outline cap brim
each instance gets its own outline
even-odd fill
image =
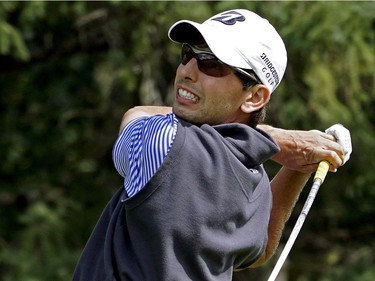
[[[203,25],[199,23],[187,20],[181,20],[172,25],[168,32],[169,38],[173,41],[178,43],[182,43],[197,44],[205,42],[214,54],[216,55],[217,47],[222,46],[225,42],[225,36],[221,37],[217,36],[218,32],[221,32],[217,28],[209,25]]]
[[[177,21],[174,25],[173,24],[169,30],[168,35],[171,40],[178,43],[188,43],[192,44],[199,43],[204,36],[203,35],[200,31],[201,28],[205,28],[200,24],[192,21],[185,20]]]
[[[236,67],[248,69],[253,69],[248,63],[244,63],[243,57],[236,46],[232,44],[233,40],[231,40],[231,34],[222,34],[223,31],[214,26],[206,25],[187,20],[181,20],[172,25],[168,33],[169,38],[173,41],[179,43],[186,43],[195,44],[200,43],[203,39],[211,50],[220,60],[229,65]]]

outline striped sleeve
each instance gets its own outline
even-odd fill
[[[119,136],[114,145],[113,152],[113,159],[114,165],[119,174],[124,177],[124,186],[129,198],[133,196],[143,188],[159,168],[170,149],[173,143],[177,130],[177,125],[178,121],[173,113],[166,115],[158,115],[150,117],[142,117],[134,120],[127,124]]]

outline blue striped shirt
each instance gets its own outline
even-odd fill
[[[173,113],[165,115],[157,115],[150,117],[143,117],[133,120],[127,124],[115,142],[113,150],[113,160],[115,167],[120,175],[124,177],[124,186],[129,198],[133,196],[140,191],[157,171],[172,146],[177,130],[177,125],[178,121],[175,115]]]

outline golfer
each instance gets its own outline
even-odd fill
[[[201,24],[185,20],[175,23],[169,30],[170,40],[181,44],[181,62],[176,71],[173,107],[136,107],[126,112],[123,118],[119,136],[113,148],[113,158],[116,169],[124,178],[124,183],[105,208],[80,258],[73,277],[73,281],[111,281],[115,280],[158,281],[170,280],[223,281],[232,280],[233,271],[260,265],[270,258],[277,246],[284,225],[304,185],[321,160],[328,160],[331,165],[330,170],[334,171],[344,163],[344,152],[333,136],[319,132],[288,131],[267,126],[257,126],[263,120],[266,105],[281,81],[287,65],[287,54],[283,41],[275,29],[267,20],[248,10],[231,10],[215,15]],[[271,183],[263,167],[263,163],[271,158],[284,165]]]

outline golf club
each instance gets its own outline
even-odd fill
[[[312,205],[318,191],[325,178],[327,173],[329,169],[329,163],[326,161],[321,161],[315,174],[312,187],[310,191],[307,199],[295,225],[287,242],[268,280],[269,281],[275,281],[275,280],[281,269],[294,243],[300,231],[308,213]]]

